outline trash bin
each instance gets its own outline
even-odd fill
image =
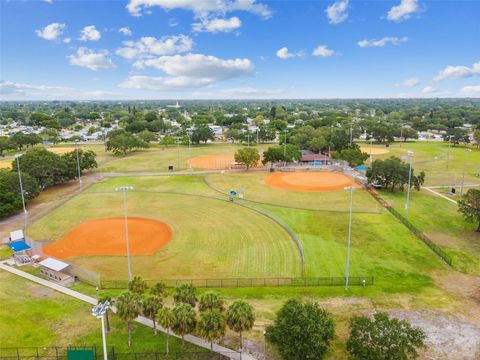
[[[173,165],[169,165],[168,168],[169,171],[173,171],[174,169]]]

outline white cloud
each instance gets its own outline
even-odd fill
[[[67,99],[75,100],[98,99],[98,98],[109,99],[119,97],[119,94],[98,90],[89,91],[87,90],[82,90],[70,87],[42,85],[34,85],[22,83],[17,83],[10,81],[0,81],[0,93],[4,99],[41,100],[63,100]]]
[[[400,21],[408,19],[412,16],[411,15],[419,11],[420,9],[418,2],[418,0],[401,0],[400,4],[394,6],[388,11],[387,15],[387,19],[391,21]]]
[[[45,2],[51,4],[53,4],[53,0],[42,0]]]
[[[62,42],[67,44],[71,42],[71,38],[65,38],[62,40],[64,41]]]
[[[118,31],[124,35],[127,36],[131,36],[132,34],[132,32],[129,27],[121,27]]]
[[[77,65],[75,66],[85,67],[91,70],[95,71],[99,69],[113,69],[117,67],[108,56],[108,50],[101,50],[97,52],[93,50],[83,47],[77,49],[76,54],[70,55],[67,57],[71,65]]]
[[[422,91],[423,94],[431,94],[436,93],[439,91],[431,86],[427,86],[423,88]]]
[[[204,87],[216,82],[252,74],[254,67],[252,63],[249,59],[221,59],[213,56],[209,56],[201,54],[189,54],[185,55],[165,56],[153,59],[139,60],[133,65],[138,68],[152,67],[164,72],[167,76],[156,77],[146,76],[131,76],[120,85],[121,87],[128,88],[156,90],[162,91],[174,88],[180,89]]]
[[[223,15],[233,11],[246,11],[267,18],[271,17],[271,11],[267,5],[255,1],[257,0],[130,0],[127,6],[127,8],[131,15],[140,16],[143,9],[157,6],[162,8],[167,11],[176,9],[180,9],[192,11],[196,17],[205,17],[213,15]]]
[[[357,43],[359,47],[383,47],[388,44],[397,45],[399,45],[408,41],[407,37],[385,37],[381,39],[362,40]]]
[[[241,27],[242,23],[238,17],[232,17],[227,19],[219,18],[211,18],[213,19],[203,18],[199,22],[192,24],[193,31],[198,32],[210,32],[214,33],[221,32],[230,32],[237,29]]]
[[[284,47],[276,51],[276,56],[282,59],[287,59],[297,57],[301,57],[305,54],[302,51],[294,53],[290,52],[288,48],[286,47]]]
[[[165,36],[159,39],[152,37],[143,37],[136,41],[124,41],[123,43],[124,47],[117,50],[116,54],[125,58],[130,59],[155,56],[170,55],[191,51],[193,45],[193,41],[189,36],[183,35],[176,35],[172,36]]]
[[[52,41],[58,39],[63,33],[66,26],[66,24],[58,23],[52,23],[39,30],[35,30],[36,34],[43,39]]]
[[[320,57],[329,57],[334,55],[335,53],[334,51],[328,48],[328,46],[324,45],[320,45],[315,48],[312,54],[312,55]]]
[[[449,65],[444,69],[440,71],[434,79],[434,80],[439,81],[452,78],[455,79],[471,77],[476,75],[480,75],[480,61],[473,64],[472,67],[462,66],[453,66]]]
[[[476,85],[478,86],[466,86],[461,89],[461,93],[467,95],[480,95],[480,85]]]
[[[338,24],[343,22],[347,19],[348,15],[347,10],[349,2],[349,0],[340,0],[327,7],[325,11],[329,20],[329,23],[334,24]]]
[[[256,97],[254,98],[263,97],[269,97],[279,95],[285,93],[285,89],[269,89],[263,88],[243,87],[238,88],[233,88],[223,89],[219,91],[223,94],[228,95],[236,97]]]
[[[100,32],[96,29],[95,25],[89,25],[91,26],[86,26],[82,29],[80,38],[78,39],[81,41],[96,41],[100,40],[101,36]]]
[[[403,81],[402,85],[406,87],[413,87],[419,85],[421,83],[420,79],[413,77],[415,78],[410,78]]]

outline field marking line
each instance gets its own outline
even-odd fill
[[[461,187],[461,185],[445,185],[443,186],[430,186],[427,188],[432,189],[436,189],[449,188],[453,187],[458,188],[456,187]],[[462,186],[465,187],[480,187],[480,184],[466,184]]]
[[[424,189],[438,196],[455,204],[458,204],[458,202],[446,196],[435,191],[430,188],[426,187],[422,187],[422,189]]]
[[[0,268],[6,271],[31,281],[49,288],[93,305],[97,305],[97,299],[55,283],[30,274],[7,265],[3,262],[0,262]],[[213,351],[225,356],[228,354],[228,357],[233,360],[257,360],[257,359],[247,354],[234,353],[236,351],[213,343]],[[184,340],[198,346],[210,350],[210,343],[198,337],[191,335],[186,335]],[[153,328],[153,321],[140,315],[134,320],[138,323]],[[157,325],[157,329],[165,333],[167,330]],[[170,335],[179,338],[181,337],[170,332]],[[112,311],[116,312],[115,307],[112,307]]]

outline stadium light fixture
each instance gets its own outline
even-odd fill
[[[345,187],[344,190],[349,191],[350,191],[350,206],[349,217],[348,238],[347,254],[346,273],[345,290],[348,290],[349,284],[349,275],[350,259],[351,237],[352,220],[353,200],[353,192],[355,188],[356,187],[350,186],[349,187]]]
[[[126,192],[129,191],[133,190],[133,187],[129,186],[122,186],[116,188],[116,191],[121,191],[123,192],[124,212],[125,226],[126,248],[127,255],[128,273],[128,280],[131,281],[132,279],[131,266],[130,255],[129,240],[128,219],[127,203]]]
[[[406,218],[408,219],[409,213],[408,215],[409,208],[410,194],[411,186],[411,182],[412,164],[412,160],[414,156],[414,154],[412,151],[408,151],[407,154],[407,155],[409,159],[409,172],[408,181],[407,198],[406,202],[405,207]]]
[[[103,303],[104,304],[100,303],[96,305],[92,308],[92,315],[98,319],[99,318],[101,319],[102,333],[103,350],[104,356],[104,360],[108,360],[107,348],[106,341],[105,326],[104,317],[106,313],[110,307],[110,304],[108,300]]]

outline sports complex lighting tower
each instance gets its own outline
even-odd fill
[[[349,284],[349,275],[350,259],[351,237],[352,220],[353,200],[353,192],[355,188],[356,187],[350,186],[349,187],[345,187],[344,190],[350,191],[350,207],[349,218],[348,237],[347,258],[346,269],[346,273],[345,290],[348,290]]]
[[[110,304],[108,300],[103,303],[104,304],[100,303],[96,305],[92,308],[92,315],[96,317],[101,319],[102,333],[103,350],[104,356],[104,360],[108,360],[107,349],[106,341],[105,326],[104,317],[110,306]]]
[[[130,256],[129,239],[128,220],[127,203],[126,192],[129,191],[133,190],[133,187],[129,186],[122,186],[116,188],[116,191],[121,191],[123,192],[124,212],[125,226],[126,248],[127,257],[128,269],[128,280],[130,281],[132,280],[131,265]]]

